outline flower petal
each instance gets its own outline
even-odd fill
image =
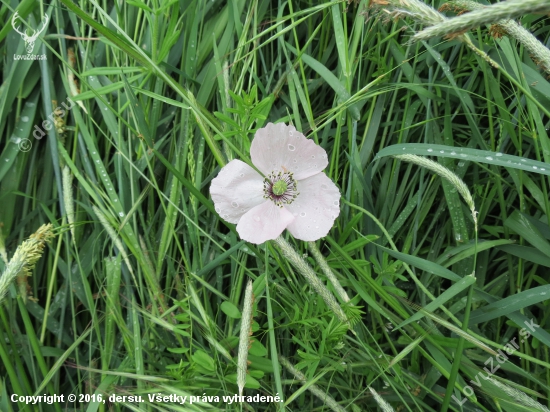
[[[278,207],[270,199],[253,208],[242,216],[236,228],[241,238],[252,243],[259,244],[264,243],[265,241],[277,238],[283,231],[294,219],[293,215],[284,207]]]
[[[215,205],[215,209],[223,219],[231,223],[238,223],[240,218],[247,212],[254,207],[264,202],[263,177],[247,164],[239,160],[233,160],[222,168],[217,177],[212,180],[210,188],[210,192]]]
[[[265,128],[258,129],[252,142],[250,151],[252,163],[263,173],[267,175],[274,171],[279,172],[289,171],[294,173],[294,178],[298,180],[304,179],[320,172],[328,166],[327,152],[312,140],[307,138],[293,127],[282,123],[268,123]]]
[[[295,220],[286,228],[295,238],[306,241],[314,241],[327,235],[335,220],[338,216],[340,212],[339,202],[340,194],[336,185],[322,172],[306,179],[297,181],[297,189],[299,194],[292,204],[284,206],[294,214]]]

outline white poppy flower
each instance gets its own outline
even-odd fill
[[[231,160],[212,181],[210,191],[216,210],[224,220],[237,224],[237,231],[242,239],[257,244],[277,238],[286,228],[295,238],[306,241],[315,241],[327,234],[340,212],[339,205],[340,194],[338,188],[322,171],[328,164],[326,151],[292,127],[282,123],[275,124],[269,122],[264,128],[258,129],[252,142],[250,151],[252,164],[267,177],[262,177],[256,170],[240,160]]]

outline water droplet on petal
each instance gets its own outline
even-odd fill
[[[236,208],[240,205],[236,202],[233,202],[231,203],[232,207]]]
[[[240,177],[244,177],[244,174],[242,173],[241,172]]]
[[[315,159],[315,155],[312,155],[311,158],[314,159]]]
[[[294,146],[290,144],[288,145],[288,149],[289,151],[293,151],[295,150],[295,146]]]
[[[301,217],[305,217],[306,215],[306,213],[305,212],[301,212],[300,215]]]
[[[339,201],[335,201],[332,203],[336,206],[340,205],[339,204]]]

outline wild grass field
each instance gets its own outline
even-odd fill
[[[550,201],[548,193],[550,170],[550,0],[503,1],[359,0],[354,1],[182,0],[72,1],[3,0],[0,7],[2,73],[0,96],[0,411],[401,411],[550,411]],[[274,166],[287,180],[280,183],[257,164],[279,160],[280,148],[260,144],[277,145],[281,136],[290,131],[324,159],[315,165],[318,180],[325,162],[326,185],[303,183],[300,172],[313,166],[308,152],[299,145],[294,166]],[[235,183],[229,176],[235,165],[267,178],[267,206],[289,193],[289,203],[257,224],[246,219],[255,186]],[[306,226],[293,211],[302,201],[325,210]],[[227,210],[231,198],[245,202],[242,211]],[[335,186],[330,202],[321,190]]]

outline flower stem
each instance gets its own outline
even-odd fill
[[[332,294],[318,277],[313,270],[308,264],[285,239],[280,236],[274,240],[274,241],[282,252],[284,257],[289,260],[292,265],[300,272],[315,291],[320,295],[327,305],[342,323],[346,323],[351,330],[351,326],[344,312]]]
[[[313,255],[320,267],[335,289],[337,293],[346,304],[350,299],[343,287],[341,285],[334,273],[317,247],[315,242],[310,241],[308,244],[309,249]]]

